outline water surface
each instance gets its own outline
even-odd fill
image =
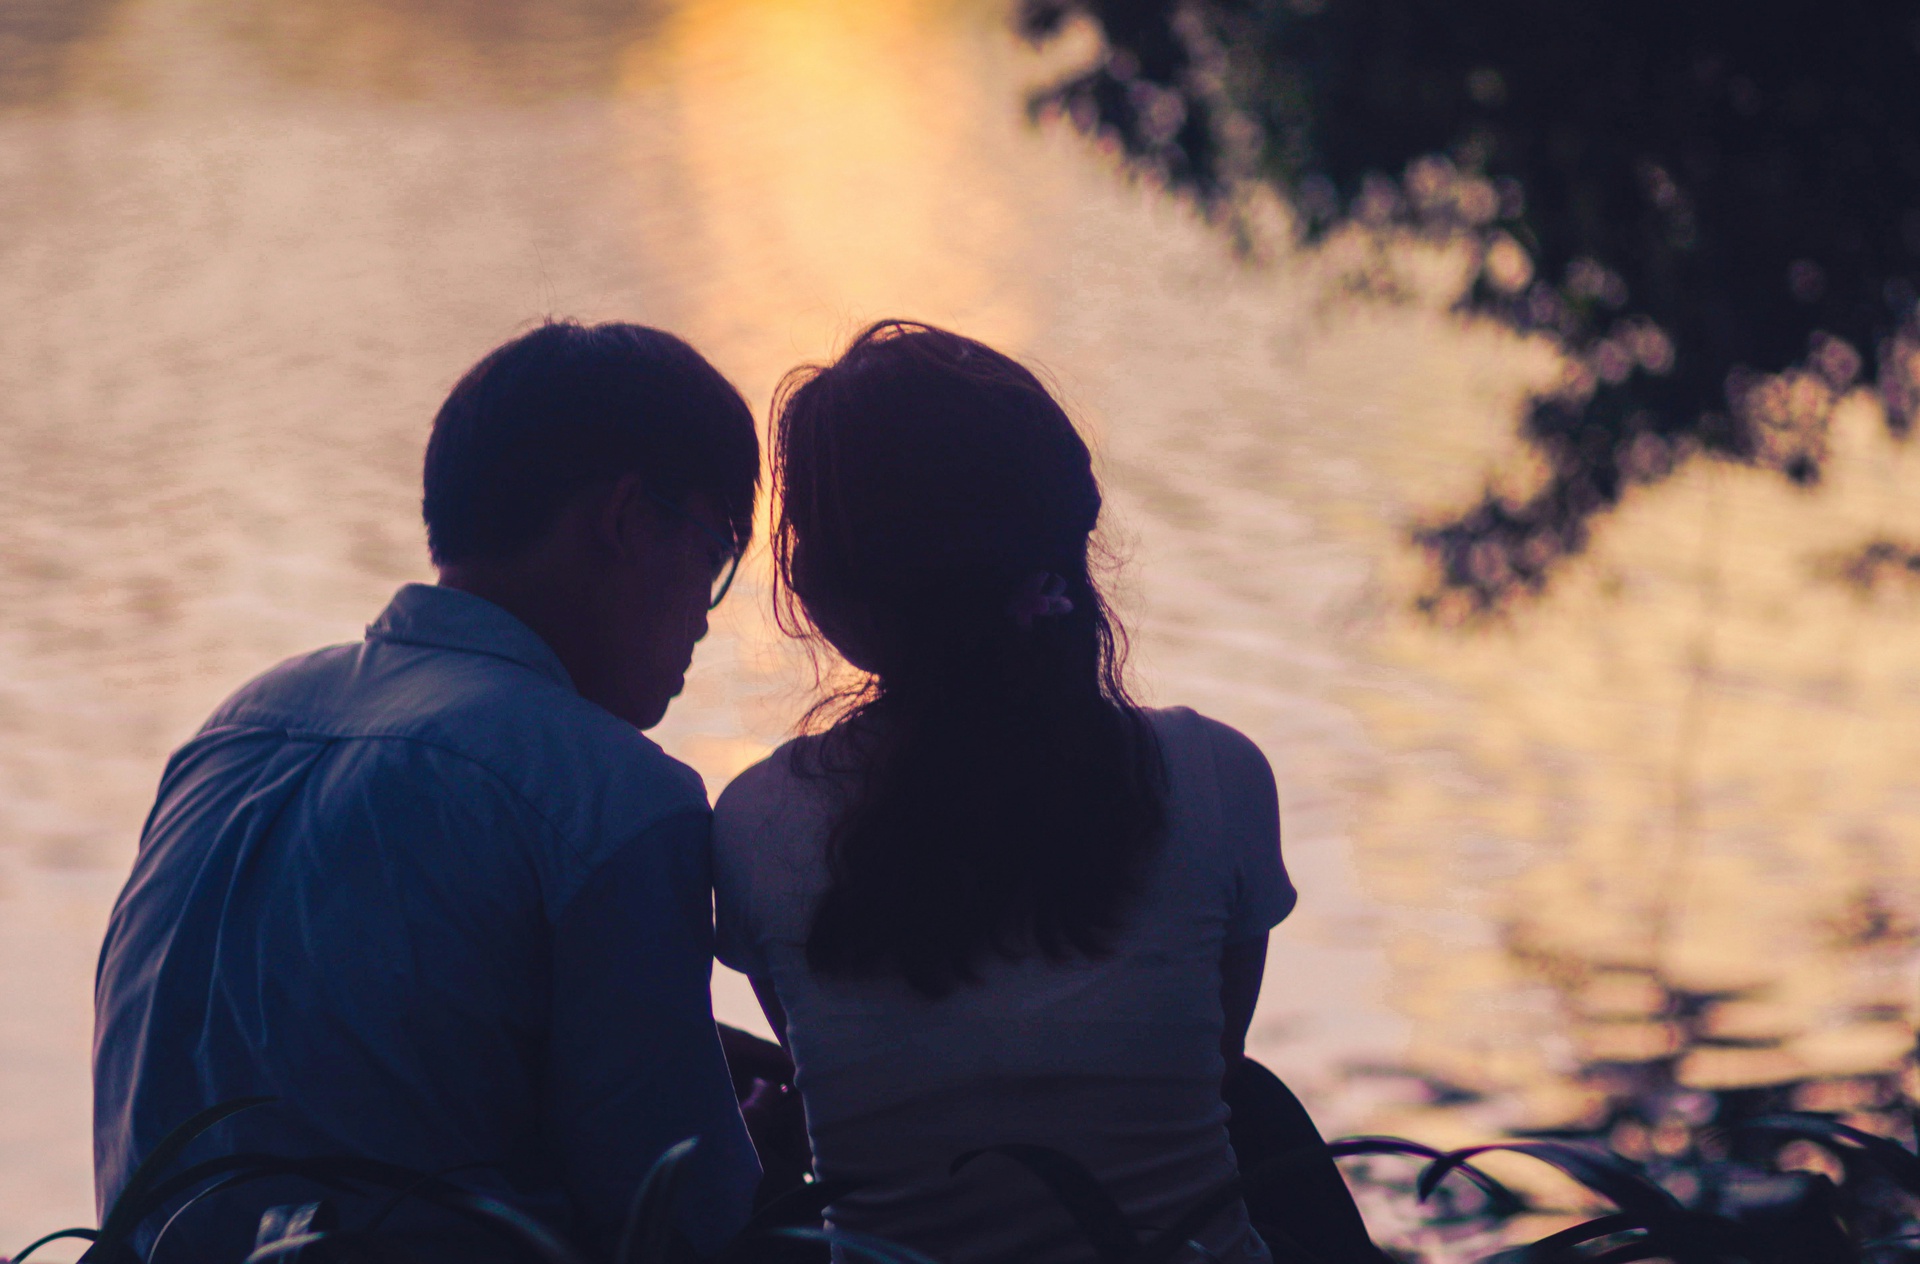
[[[1731,998],[1711,1011],[1724,1040],[1692,1050],[1681,1074],[1705,1085],[1883,1069],[1908,1045],[1919,814],[1920,593],[1840,583],[1831,560],[1873,539],[1920,539],[1913,457],[1863,408],[1842,411],[1827,485],[1806,493],[1757,472],[1702,465],[1628,503],[1546,598],[1491,629],[1444,629],[1410,613],[1425,576],[1408,528],[1500,484],[1538,477],[1513,433],[1516,402],[1557,370],[1547,350],[1446,315],[1447,259],[1424,260],[1429,297],[1386,308],[1345,301],[1324,260],[1235,261],[1220,236],[1071,136],[1024,123],[1021,94],[1047,72],[987,0],[65,0],[22,0],[0,12],[0,799],[0,1246],[91,1217],[86,1076],[93,952],[165,755],[233,685],[289,653],[356,636],[398,583],[427,576],[416,492],[420,446],[438,398],[476,356],[543,314],[656,322],[689,336],[763,407],[780,375],[883,314],[945,322],[1044,365],[1098,441],[1143,691],[1244,727],[1276,763],[1301,910],[1279,934],[1252,1043],[1336,1128],[1390,1126],[1429,1136],[1578,1117],[1593,1094],[1566,1074],[1587,1061],[1656,1056],[1676,1039],[1654,980]],[[780,739],[806,704],[807,674],[768,626],[759,569],[749,567],[658,737],[717,786]],[[1408,1066],[1491,1096],[1478,1116],[1440,1113],[1409,1082],[1351,1070]],[[722,1017],[757,1022],[737,978],[715,984]]]

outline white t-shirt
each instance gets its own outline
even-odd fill
[[[1221,957],[1224,944],[1260,938],[1291,911],[1296,898],[1281,861],[1275,786],[1266,758],[1243,734],[1184,708],[1148,712],[1168,770],[1167,834],[1148,864],[1144,888],[1110,957],[1098,961],[986,960],[978,982],[931,1001],[896,979],[819,978],[805,963],[805,941],[827,876],[824,851],[833,816],[833,783],[794,771],[795,750],[820,738],[800,738],[737,777],[716,805],[714,828],[717,955],[727,965],[772,984],[788,1017],[788,1041],[805,1105],[817,1174],[864,1183],[829,1212],[835,1225],[896,1240],[951,1264],[1037,1264],[1092,1259],[1093,1251],[1037,1178],[1005,1157],[987,1154],[953,1177],[950,1162],[965,1151],[1009,1141],[1042,1144],[1064,1151],[1088,1166],[1136,1223],[1165,1226],[1235,1172],[1221,1096]],[[1214,1219],[1199,1241],[1226,1264],[1266,1264],[1269,1254],[1237,1205]]]

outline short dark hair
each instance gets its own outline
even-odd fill
[[[751,411],[739,392],[689,344],[667,333],[635,324],[549,322],[493,350],[463,376],[437,414],[425,454],[423,511],[431,556],[438,566],[507,557],[545,534],[569,499],[598,482],[637,472],[649,490],[676,503],[692,492],[712,497],[742,549],[750,538],[759,476],[759,446]]]

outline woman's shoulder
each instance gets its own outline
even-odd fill
[[[762,910],[757,916],[786,916],[770,911],[799,907],[812,899],[825,877],[825,839],[831,828],[832,812],[817,780],[806,775],[813,738],[803,737],[785,743],[736,776],[715,801],[712,834],[713,882],[719,906],[736,920],[746,907]]]
[[[796,784],[805,780],[798,768],[808,762],[805,754],[818,739],[812,736],[803,736],[788,741],[772,750],[764,757],[735,775],[714,802],[715,817],[750,815],[770,803],[781,801],[790,796]]]
[[[1236,926],[1249,935],[1266,929],[1283,918],[1295,899],[1281,860],[1278,791],[1272,767],[1257,743],[1236,728],[1184,707],[1155,711],[1152,722],[1161,739],[1170,782],[1169,824],[1174,836],[1189,839],[1189,848],[1174,850],[1210,874],[1232,873]]]
[[[1184,706],[1145,708],[1144,713],[1164,750],[1206,754],[1227,767],[1267,766],[1266,758],[1254,741],[1235,727]]]
[[[715,841],[734,841],[772,834],[782,838],[826,827],[836,787],[835,767],[829,756],[828,734],[813,734],[791,739],[734,777],[714,802]]]

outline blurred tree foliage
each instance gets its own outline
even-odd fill
[[[1713,0],[1022,0],[1024,31],[1044,42],[1076,18],[1091,20],[1106,41],[1098,62],[1035,95],[1036,113],[1063,112],[1083,130],[1115,141],[1133,165],[1226,219],[1246,191],[1264,184],[1286,197],[1310,242],[1346,225],[1470,242],[1482,265],[1464,305],[1558,339],[1576,368],[1564,386],[1530,401],[1524,426],[1552,470],[1545,487],[1519,501],[1494,495],[1419,534],[1441,565],[1429,607],[1447,618],[1484,613],[1543,585],[1555,562],[1582,548],[1592,516],[1699,453],[1767,465],[1803,485],[1818,483],[1832,404],[1865,376],[1882,394],[1892,426],[1904,433],[1920,408],[1920,5],[1908,0],[1839,0],[1820,6]]]
[[[120,0],[0,0],[0,112],[16,106],[36,104],[62,88],[73,49],[99,34],[109,22]]]

